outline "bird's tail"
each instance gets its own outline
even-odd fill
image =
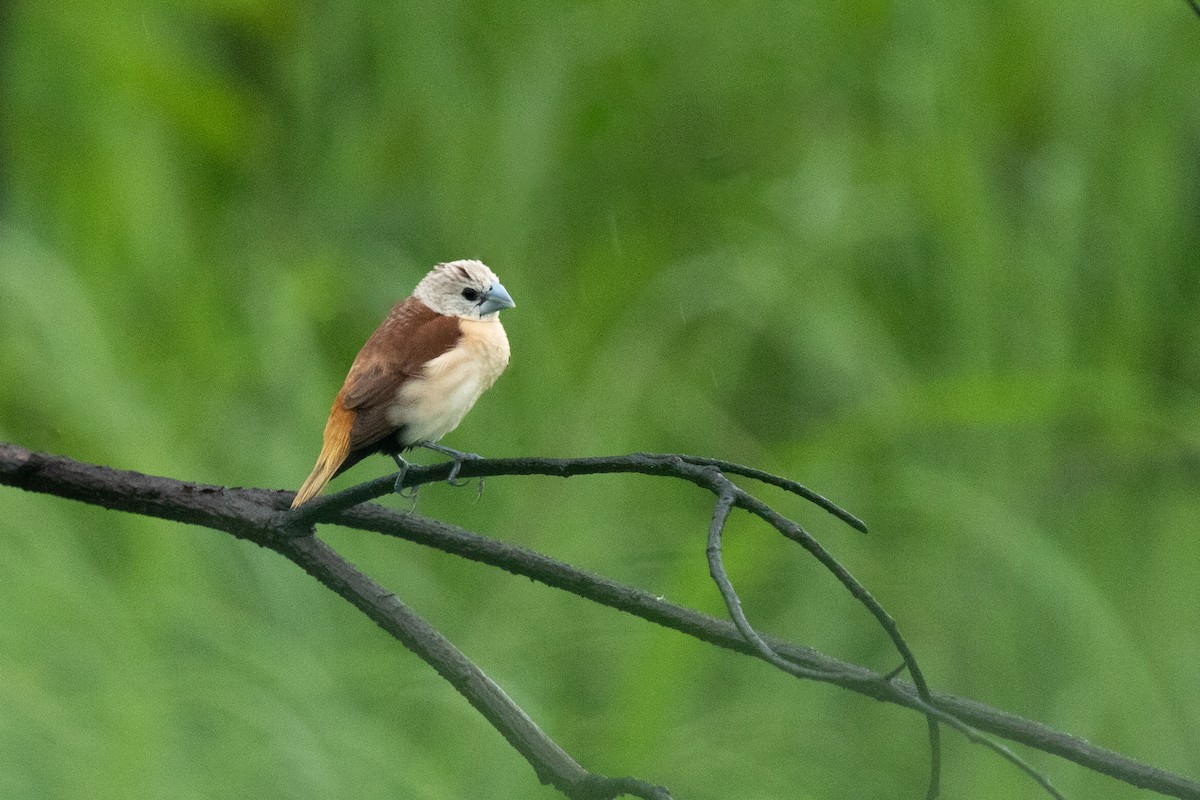
[[[320,493],[337,472],[349,453],[350,445],[350,435],[356,414],[343,406],[341,392],[335,399],[323,435],[323,445],[314,468],[297,493],[291,505],[293,509],[307,502]]]

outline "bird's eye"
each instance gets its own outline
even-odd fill
[[[474,302],[480,297],[480,293],[476,289],[468,287],[462,290],[462,296],[469,301]]]

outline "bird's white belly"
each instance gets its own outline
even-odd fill
[[[486,389],[491,387],[507,365],[509,358],[508,341],[498,321],[462,320],[462,336],[455,347],[427,363],[422,375],[406,381],[397,391],[396,399],[388,412],[389,422],[404,430],[403,437],[406,443],[435,442],[456,427]]]

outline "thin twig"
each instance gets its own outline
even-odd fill
[[[1198,16],[1200,16],[1200,2],[1197,0],[1185,0],[1196,14]]]
[[[725,525],[736,499],[736,493],[731,487],[721,491],[718,497],[709,531],[706,550],[711,576],[717,585],[732,619],[739,632],[754,648],[762,658],[788,673],[801,678],[831,682],[838,678],[837,674],[811,669],[783,659],[766,643],[752,626],[745,615],[740,599],[724,567],[723,558],[722,537]]]
[[[788,662],[769,647],[753,628],[744,614],[740,600],[724,568],[722,550],[722,536],[729,514],[744,493],[730,482],[723,474],[718,473],[713,479],[716,484],[717,501],[707,540],[707,555],[711,575],[717,584],[737,628],[765,660],[795,677],[814,679],[824,679],[828,677]],[[939,794],[941,770],[941,755],[940,736],[935,716],[928,715],[931,747],[930,756],[931,762],[930,777],[926,796],[928,800],[934,800]],[[914,658],[904,655],[905,663],[915,675],[920,675]]]
[[[719,493],[707,541],[707,554],[711,574],[718,586],[736,626],[745,639],[751,643],[762,658],[783,671],[798,678],[832,680],[834,676],[805,668],[786,659],[773,649],[753,628],[743,613],[740,600],[728,576],[723,563],[722,535],[729,515],[738,498],[739,489],[728,483]],[[1045,776],[1008,748],[988,738],[956,718],[920,699],[917,706],[930,718],[946,724],[962,734],[972,742],[992,750],[1029,775],[1056,800],[1065,800]],[[936,798],[940,781],[940,748],[935,745],[932,754],[931,776],[926,798]],[[890,676],[883,676],[884,681],[890,680]]]
[[[813,503],[862,533],[869,533],[866,524],[858,517],[822,495],[793,480],[751,467],[717,459],[687,455],[670,455],[653,456],[659,458],[679,458],[688,463],[700,466],[713,466],[725,474],[732,474],[750,478],[780,488],[797,495]]]
[[[865,523],[857,517],[823,496],[797,482],[753,468],[722,460],[684,455],[635,453],[625,456],[593,457],[572,459],[548,458],[483,459],[462,462],[457,476],[463,478],[509,475],[545,475],[563,477],[609,473],[636,473],[677,477],[697,473],[686,469],[686,465],[715,467],[722,472],[744,476],[784,489],[812,503],[862,532],[867,530]],[[292,524],[301,527],[336,511],[387,495],[394,490],[394,474],[358,484],[336,494],[319,497],[288,513]],[[452,468],[450,461],[428,466],[410,465],[404,477],[403,486],[408,487],[446,480]]]

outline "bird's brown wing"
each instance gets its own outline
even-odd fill
[[[342,407],[355,413],[349,442],[351,450],[369,447],[395,431],[395,427],[388,419],[388,410],[404,382],[421,375],[426,363],[451,349],[457,344],[461,334],[458,318],[440,315],[411,296],[398,305],[364,345],[351,368],[341,392]]]
[[[294,499],[292,507],[297,507],[318,494],[337,472],[350,453],[376,444],[396,430],[388,418],[387,409],[395,401],[397,391],[405,381],[421,374],[427,362],[453,348],[461,336],[459,318],[440,315],[412,296],[397,305],[362,347],[351,368],[343,386],[333,403],[323,437],[323,445],[315,466]]]

